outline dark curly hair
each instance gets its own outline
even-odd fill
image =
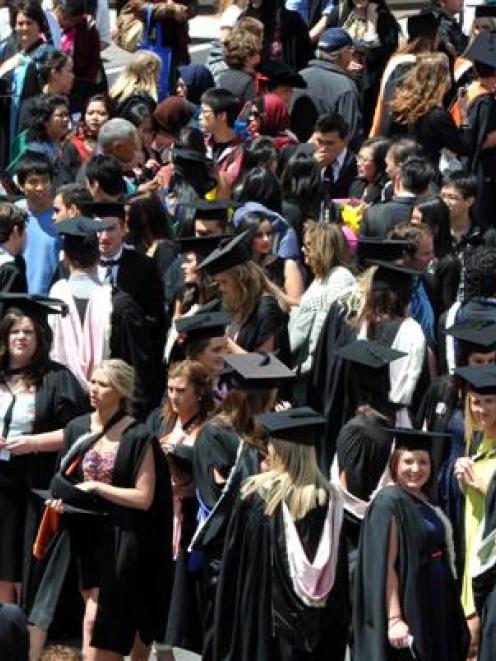
[[[496,271],[496,248],[488,248],[482,247],[475,250],[466,261],[465,268],[465,301],[475,298],[492,298],[496,297],[496,285],[494,279],[494,275]]]
[[[53,337],[51,329],[46,319],[28,315],[23,311],[14,307],[10,307],[6,312],[0,324],[0,379],[4,377],[5,372],[9,366],[9,353],[8,351],[10,331],[15,324],[27,316],[31,319],[35,332],[37,345],[30,364],[23,374],[24,381],[27,386],[38,385],[41,381],[44,375],[48,370],[50,362],[50,351]]]
[[[59,95],[41,95],[35,99],[31,110],[30,125],[28,131],[28,137],[30,141],[39,141],[44,142],[48,141],[46,126],[56,108],[62,106],[69,107],[69,101],[65,96]]]

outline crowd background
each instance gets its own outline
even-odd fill
[[[13,661],[149,659],[153,648],[159,661],[174,661],[174,646],[198,653],[207,661],[344,661],[347,654],[357,661],[487,661],[494,657],[496,610],[496,505],[496,6],[439,0],[399,22],[384,0],[237,0],[222,7],[219,41],[214,41],[205,65],[190,64],[188,21],[199,12],[196,0],[118,3],[118,19],[111,31],[107,0],[5,1],[0,14],[0,657]],[[131,53],[123,71],[109,86],[100,54],[113,40]]]

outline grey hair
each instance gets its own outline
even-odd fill
[[[338,64],[340,56],[344,48],[331,52],[329,52],[323,49],[317,48],[315,54],[316,59],[335,64]]]
[[[137,128],[129,121],[122,118],[112,118],[103,124],[99,132],[97,142],[99,147],[104,151],[111,147],[114,142],[124,142],[132,138],[137,136]]]

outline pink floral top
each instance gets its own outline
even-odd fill
[[[84,476],[84,481],[97,481],[111,485],[114,466],[118,449],[102,452],[94,448],[92,448],[86,452],[82,463],[82,467]]]

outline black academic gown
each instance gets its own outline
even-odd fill
[[[400,609],[413,637],[417,658],[423,661],[438,661],[436,648],[442,647],[450,661],[465,661],[468,641],[464,615],[449,564],[446,547],[442,549],[443,557],[433,559],[428,530],[419,511],[420,502],[397,486],[382,489],[372,502],[362,525],[355,580],[354,603],[354,621],[355,661],[406,661],[415,659],[407,650],[396,650],[390,646],[387,638],[388,620],[388,610],[386,600],[386,589],[391,522],[394,517],[398,532],[398,554],[396,564],[400,602]],[[434,563],[442,563],[443,590],[435,591],[431,582]],[[440,614],[445,624],[444,632],[439,631],[438,624]]]
[[[234,506],[226,536],[216,600],[213,661],[322,661],[327,660],[344,661],[349,617],[348,576],[345,550],[341,533],[335,581],[324,608],[308,608],[294,593],[289,577],[283,527],[281,506],[270,518],[264,514],[265,503],[256,493],[243,500],[239,498]],[[321,536],[327,505],[312,511],[296,525],[301,542],[309,559],[314,554]]]

